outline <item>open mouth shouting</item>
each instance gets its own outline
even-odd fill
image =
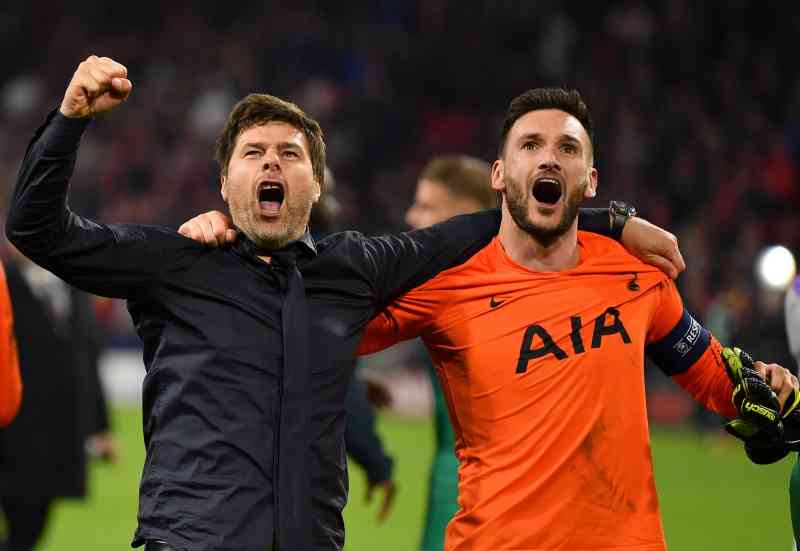
[[[555,206],[563,195],[562,186],[558,179],[551,177],[540,177],[535,180],[532,187],[532,195],[538,202],[548,206]]]
[[[258,200],[262,216],[273,217],[278,216],[285,197],[285,193],[283,183],[279,181],[264,181],[259,184],[258,189]]]

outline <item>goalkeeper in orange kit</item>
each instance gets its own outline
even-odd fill
[[[734,364],[742,355],[726,349],[687,312],[673,283],[661,272],[632,257],[612,239],[577,231],[576,214],[580,202],[596,194],[598,175],[593,165],[592,121],[578,92],[548,88],[528,91],[511,102],[504,124],[499,157],[492,166],[492,187],[503,196],[500,235],[465,263],[440,273],[394,302],[368,327],[360,352],[368,353],[420,335],[435,362],[455,430],[459,472],[459,511],[448,526],[445,546],[448,551],[591,549],[597,551],[665,551],[665,545],[650,455],[643,372],[645,353],[703,406],[729,417],[741,417],[728,430],[769,431],[793,405],[798,381],[782,366],[752,362],[748,370]]]

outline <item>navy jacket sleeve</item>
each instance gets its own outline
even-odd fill
[[[500,211],[496,209],[479,213],[458,216],[428,228],[398,234],[367,238],[364,242],[365,263],[378,305],[383,306],[398,296],[423,283],[440,272],[464,262],[489,243],[499,230]]]
[[[369,481],[375,483],[392,480],[393,460],[385,451],[381,439],[376,430],[376,417],[374,409],[366,395],[366,389],[363,381],[354,376],[350,383],[346,399],[346,414],[345,437],[346,451],[357,464],[363,468]]]
[[[66,281],[82,289],[96,294],[121,298],[127,298],[148,284],[158,274],[165,252],[164,246],[143,246],[147,232],[142,226],[126,225],[111,226],[97,223],[77,215],[70,210],[67,203],[70,179],[77,159],[77,152],[81,137],[88,123],[88,119],[69,119],[54,111],[37,131],[26,152],[11,199],[6,228],[8,239],[25,255]]]
[[[606,237],[614,238],[611,228],[611,219],[608,208],[582,208],[579,210],[578,225],[579,230],[597,233]]]
[[[434,277],[440,272],[464,262],[489,243],[498,232],[501,216],[499,208],[472,214],[458,216],[431,227],[399,234],[367,238],[365,242],[366,263],[379,305],[385,305],[398,296]],[[607,209],[582,209],[580,228],[610,236],[610,219]]]

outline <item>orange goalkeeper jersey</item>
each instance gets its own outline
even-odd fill
[[[644,357],[646,352],[700,402],[724,415],[735,415],[730,402],[731,387],[719,358],[719,345],[685,310],[674,285],[663,273],[629,255],[617,242],[594,234],[578,232],[580,262],[575,268],[560,272],[533,272],[511,261],[497,238],[464,264],[443,272],[400,298],[372,321],[365,334],[359,353],[371,353],[405,339],[421,335],[437,367],[456,435],[456,454],[459,460],[459,510],[446,529],[447,551],[553,550],[664,551],[665,546],[652,467],[645,402]]]
[[[19,369],[16,341],[14,331],[12,306],[6,282],[5,273],[0,263],[0,427],[7,425],[13,420],[19,408],[21,401],[22,386]]]

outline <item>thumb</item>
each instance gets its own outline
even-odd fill
[[[725,426],[726,431],[733,436],[741,440],[746,441],[754,436],[758,432],[758,428],[753,423],[740,419],[735,419],[729,422]]]
[[[225,233],[225,240],[227,243],[231,243],[235,241],[236,239],[236,230],[232,229],[227,229]]]
[[[132,89],[132,82],[126,78],[116,77],[111,80],[112,94],[120,96],[127,96]]]

